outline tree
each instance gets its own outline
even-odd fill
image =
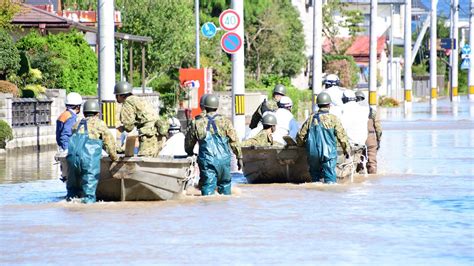
[[[41,36],[34,31],[19,40],[16,45],[19,50],[25,52],[29,59],[32,68],[37,68],[44,74],[40,84],[48,88],[59,88],[66,89],[68,92],[73,91],[86,95],[97,95],[98,68],[96,55],[85,40],[82,34],[74,31],[69,33],[51,34],[45,36]]]
[[[6,80],[7,75],[11,73],[15,73],[19,67],[20,57],[17,49],[15,46],[11,37],[5,30],[0,28],[0,59],[1,57],[0,64],[0,80]]]
[[[364,18],[362,14],[359,10],[350,10],[346,9],[348,3],[343,3],[339,0],[330,0],[323,7],[323,34],[326,36],[330,43],[332,52],[337,55],[343,55],[353,42],[355,37],[358,33],[363,32],[363,28],[358,26],[363,22]],[[339,27],[348,28],[351,38],[344,40],[338,37],[339,33]]]
[[[142,0],[131,1],[123,0],[116,1],[117,7],[122,11],[123,25],[122,32],[138,35],[150,36],[154,41],[146,45],[146,84],[163,75],[168,75],[177,79],[177,75],[179,67],[186,67],[191,66],[194,61],[194,19],[192,5],[193,1],[189,0],[172,0],[164,1]],[[134,54],[134,66],[140,66],[141,54],[141,49],[135,49]]]
[[[8,29],[14,26],[11,23],[11,22],[15,15],[20,9],[20,6],[15,2],[11,0],[0,0],[0,29]]]

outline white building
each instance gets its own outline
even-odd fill
[[[405,0],[378,0],[377,21],[376,20],[378,38],[384,36],[388,44],[389,40],[390,28],[393,20],[393,40],[394,44],[399,44],[403,45],[404,29],[404,6]],[[310,69],[309,65],[311,61],[313,40],[313,9],[312,5],[314,0],[292,0],[292,3],[299,12],[304,31],[306,48],[305,53],[308,59],[308,64],[297,77],[292,80],[293,85],[300,88],[308,88],[310,73]],[[360,25],[366,30],[359,35],[369,35],[370,15],[370,0],[341,0],[341,2],[346,3],[349,10],[357,10],[361,11],[365,21]],[[382,54],[378,54],[378,69],[382,80],[380,84],[380,92],[383,96],[386,92],[387,82],[387,69],[388,59],[387,48],[384,46]],[[349,32],[347,28],[339,27],[339,38],[349,37]],[[361,73],[366,72],[367,64],[360,61],[358,62],[356,57],[356,61],[361,68]],[[336,14],[335,21],[342,21],[344,18]],[[414,2],[413,7],[418,4],[418,0]],[[358,46],[356,50],[361,50]],[[393,19],[391,16],[393,11]],[[362,84],[365,81],[361,80]]]

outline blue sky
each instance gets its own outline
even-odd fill
[[[437,8],[438,10],[438,14],[442,14],[447,17],[449,17],[450,13],[449,6],[451,2],[451,0],[438,0],[438,4]],[[469,0],[459,0],[460,7],[460,11],[459,13],[460,17],[466,18],[469,17],[469,11],[470,9],[469,4]],[[431,0],[422,0],[422,3],[429,9],[431,5]]]

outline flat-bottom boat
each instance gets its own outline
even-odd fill
[[[117,162],[113,162],[107,157],[101,158],[101,174],[96,194],[98,200],[117,201],[137,201],[166,200],[181,198],[185,193],[186,188],[193,182],[195,165],[195,160],[191,157],[179,159],[170,157],[162,157],[154,158],[133,156],[135,157],[123,157]],[[57,155],[55,159],[61,163],[62,172],[67,172],[67,163],[65,155]]]
[[[289,146],[268,146],[264,147],[254,146],[242,147],[244,165],[243,170],[244,175],[250,184],[267,183],[301,183],[312,182],[307,161],[307,153],[305,147]],[[359,162],[351,161],[359,158],[359,154],[354,151],[350,159],[346,159],[341,150],[338,150],[338,160],[336,169],[337,179],[337,183],[343,183],[351,180],[355,170],[355,166]]]

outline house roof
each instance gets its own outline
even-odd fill
[[[24,26],[34,26],[38,27],[41,24],[61,26],[65,27],[69,27],[72,23],[67,19],[56,15],[45,10],[40,9],[26,4],[21,4],[20,11],[13,17],[12,23]]]
[[[369,62],[370,52],[370,36],[365,35],[363,36],[356,36],[350,47],[346,50],[345,54],[348,55],[353,56],[356,62],[362,64]],[[377,41],[377,57],[380,58],[382,52],[384,51],[386,42],[386,36],[380,36]],[[323,53],[331,53],[332,49],[330,41],[326,38],[323,45]],[[336,44],[341,43],[350,38],[336,38]]]
[[[369,56],[370,44],[370,37],[368,36],[357,36],[351,46],[347,49],[346,54],[354,56]],[[377,39],[377,55],[379,55],[384,51],[386,40],[386,36],[382,36]]]
[[[21,4],[20,10],[15,16],[12,21],[12,24],[19,25],[23,27],[42,28],[75,28],[81,31],[90,32],[97,32],[97,27],[91,27],[64,17],[59,16],[55,14],[42,9],[31,6],[32,5]],[[115,32],[115,38],[119,39],[126,40],[141,42],[151,42],[153,38],[146,36],[141,36],[130,34]]]

